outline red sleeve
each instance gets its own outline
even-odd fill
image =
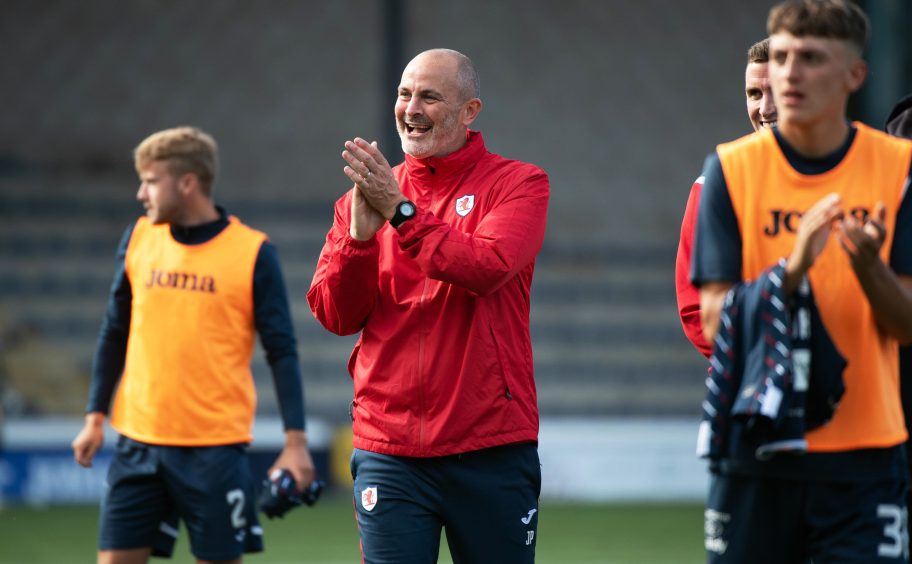
[[[326,237],[307,298],[311,310],[318,321],[328,330],[339,335],[349,335],[360,331],[374,307],[377,294],[379,255],[379,245],[375,237],[365,241],[354,240],[349,233],[351,192],[337,200],[333,225]]]
[[[703,176],[694,181],[687,203],[682,223],[679,245],[677,252],[675,270],[675,284],[679,316],[686,336],[702,355],[708,358],[711,354],[712,349],[703,336],[703,330],[700,318],[700,301],[699,290],[690,282],[690,271],[693,241],[697,222],[700,193],[703,183]]]
[[[495,291],[533,261],[541,246],[544,236],[549,195],[549,182],[546,174],[536,167],[531,175],[524,166],[524,174],[516,179],[503,198],[489,211],[472,233],[465,233],[453,228],[425,210],[420,210],[416,218],[401,225],[398,230],[400,248],[412,258],[426,276],[466,289],[480,297]]]

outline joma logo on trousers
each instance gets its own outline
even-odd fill
[[[770,237],[778,236],[782,230],[792,233],[796,233],[803,213],[798,210],[773,209],[769,211],[769,219],[764,228],[764,234]],[[869,210],[861,207],[855,207],[848,212],[859,221],[864,222],[869,214]]]
[[[145,283],[145,288],[151,288],[155,286],[180,290],[195,291],[212,293],[216,293],[215,281],[212,276],[180,272],[169,272],[156,269],[152,269],[148,278]]]

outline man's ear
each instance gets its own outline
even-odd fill
[[[467,127],[476,119],[482,108],[482,101],[478,98],[472,98],[464,104],[462,112],[462,124]]]
[[[847,85],[850,92],[855,92],[861,88],[866,79],[868,71],[868,65],[863,59],[859,58],[850,63],[847,75]]]
[[[184,173],[178,180],[178,189],[182,195],[186,196],[189,195],[200,188],[200,184],[198,176],[193,173]]]

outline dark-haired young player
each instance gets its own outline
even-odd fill
[[[899,399],[897,343],[912,341],[912,204],[907,193],[912,144],[845,119],[848,96],[862,85],[867,69],[862,56],[868,33],[868,19],[855,3],[845,0],[796,0],[777,5],[769,14],[770,53],[769,74],[778,113],[778,127],[721,146],[706,161],[693,262],[693,280],[700,287],[702,324],[708,341],[717,333],[724,298],[733,284],[754,279],[782,258],[786,259],[784,289],[790,295],[807,276],[826,332],[848,364],[842,375],[846,391],[831,421],[807,433],[806,455],[778,455],[764,463],[743,452],[726,452],[716,465],[710,488],[705,527],[709,561],[739,563],[908,562],[906,491],[908,478],[903,444],[907,435]]]

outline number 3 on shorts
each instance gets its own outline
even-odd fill
[[[884,536],[888,541],[878,545],[878,557],[895,558],[902,556],[907,560],[909,555],[908,518],[908,509],[892,504],[882,504],[877,506],[877,517],[888,521],[883,530]]]
[[[232,506],[231,521],[234,528],[238,529],[243,528],[246,524],[246,519],[243,514],[245,496],[243,490],[239,489],[234,489],[227,492],[226,497],[228,504]]]

